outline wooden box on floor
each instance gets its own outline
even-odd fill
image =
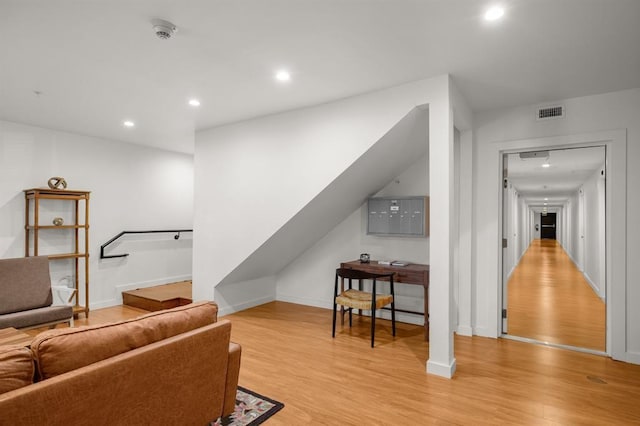
[[[151,287],[129,291],[122,293],[124,305],[130,306],[150,311],[158,311],[188,304],[192,302],[192,281],[183,281],[174,283]]]

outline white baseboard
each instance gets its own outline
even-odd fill
[[[507,281],[508,281],[517,267],[520,261],[520,257],[514,264],[510,270],[507,275]]]
[[[569,258],[573,263],[576,268],[580,271],[582,272],[582,270],[579,265],[575,258],[567,251],[563,249]]]
[[[333,305],[331,301],[300,297],[296,296],[292,296],[277,294],[276,296],[276,300],[291,303],[327,309],[332,309]]]
[[[142,288],[184,281],[193,279],[191,275],[178,275],[180,276],[166,277],[161,279],[157,279],[133,283],[123,284],[115,286],[116,298],[94,302],[90,302],[90,310],[101,309],[116,306],[123,304],[122,296],[122,292]]]
[[[331,301],[322,300],[307,298],[303,298],[295,296],[290,296],[279,294],[281,295],[277,295],[276,300],[286,302],[332,310],[333,309],[333,305]],[[418,325],[424,325],[424,318],[422,315],[412,314],[400,312],[396,312],[396,320],[400,322]],[[379,310],[376,316],[376,318],[391,320],[391,313],[386,310]],[[363,315],[370,316],[369,311],[363,311]]]
[[[456,329],[456,334],[466,336],[472,336],[473,334],[473,328],[470,326],[462,325],[458,325],[458,327]]]
[[[396,312],[396,321],[411,324],[423,326],[424,324],[424,318],[422,315],[412,314],[400,312]],[[391,320],[391,315],[390,311],[384,310],[378,312],[375,318],[381,318]],[[363,312],[363,314],[369,315],[369,312]]]
[[[456,368],[456,360],[454,357],[449,365],[434,362],[430,360],[427,361],[426,368],[427,373],[443,377],[448,379],[452,378],[455,372]]]
[[[218,316],[220,317],[251,308],[257,306],[274,301],[276,299],[271,296],[263,296],[265,297],[250,300],[239,304],[233,305],[219,306]]]
[[[498,338],[498,333],[496,333],[496,330],[491,330],[485,327],[476,327],[474,328],[473,329],[473,335],[479,336],[481,337]]]
[[[627,350],[626,354],[625,359],[624,361],[630,363],[640,365],[640,353],[636,352],[628,352]]]
[[[95,302],[90,302],[90,310],[93,310],[106,308],[120,305],[122,304],[122,300],[121,299],[119,303],[116,299],[108,299],[110,300],[106,300]]]
[[[507,280],[509,280],[511,276],[519,264],[526,251],[525,249],[525,252],[519,254],[518,258],[517,259],[511,269],[508,273],[507,276]]]
[[[586,272],[582,272],[583,275],[585,279],[592,289],[597,296],[604,301],[605,298],[601,295],[598,287],[591,278]]]

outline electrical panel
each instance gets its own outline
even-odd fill
[[[429,232],[428,220],[429,218],[429,208],[428,197],[420,196],[413,196],[411,197],[382,197],[370,198],[368,201],[368,211],[367,234],[371,235],[386,236],[408,236],[417,237],[428,236]]]

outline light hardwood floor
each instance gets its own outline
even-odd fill
[[[556,240],[534,240],[521,259],[511,276],[508,283],[508,334],[554,343],[605,351],[605,303],[597,296],[583,276]]]
[[[624,425],[640,423],[640,366],[615,362],[608,358],[501,339],[456,336],[455,347],[458,369],[452,380],[425,374],[428,351],[420,326],[398,323],[397,337],[391,338],[389,321],[377,320],[376,348],[369,348],[369,319],[355,316],[353,329],[338,327],[336,338],[331,339],[331,311],[283,302],[273,302],[226,316],[232,323],[232,339],[243,346],[240,385],[285,403],[285,408],[266,422],[270,425],[332,424],[359,425],[415,425],[438,424],[444,425],[525,424],[537,425],[580,424]],[[89,322],[112,321],[140,315],[142,311],[125,307],[92,311]]]
[[[396,424],[407,425],[430,424],[640,424],[640,366],[621,363],[602,357],[501,339],[456,336],[455,353],[458,369],[452,381],[424,373],[429,351],[419,326],[400,323],[395,340],[390,335],[390,322],[381,320],[376,335],[376,348],[369,348],[369,318],[355,318],[353,329],[339,327],[335,340],[331,338],[331,311],[281,302],[274,302],[227,316],[232,322],[232,338],[243,345],[240,384],[283,402],[287,406],[268,423],[275,425],[311,424]]]

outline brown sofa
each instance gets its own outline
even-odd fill
[[[52,294],[49,267],[49,260],[47,256],[32,257],[5,259],[0,259],[0,328],[12,327],[18,329],[25,329],[50,325],[66,322],[72,324],[73,320],[72,306],[52,306],[53,299]]]
[[[155,312],[132,320],[96,326],[49,330],[35,336],[30,348],[15,346],[0,347],[0,425],[144,425],[148,424],[175,425],[203,425],[233,411],[239,373],[241,346],[230,342],[231,323],[226,320],[217,321],[217,304],[210,302],[200,302],[168,310]]]

